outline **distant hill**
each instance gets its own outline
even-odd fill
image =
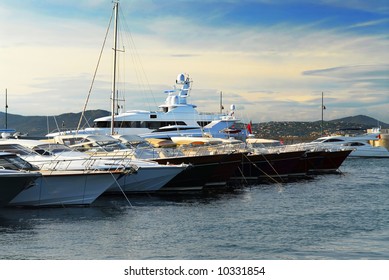
[[[56,116],[25,116],[10,114],[9,113],[7,117],[8,123],[7,127],[14,129],[19,132],[23,134],[27,133],[29,137],[42,137],[49,133],[59,129],[63,130],[66,129],[73,129],[77,128],[81,115],[81,111],[80,113],[67,113]],[[106,116],[110,114],[110,112],[103,110],[90,110],[85,112],[85,115],[81,124],[81,127],[88,127],[93,125],[93,120],[100,117]],[[0,128],[5,128],[5,113],[0,112]]]
[[[297,138],[301,139],[310,140],[316,139],[322,135],[329,135],[347,130],[361,130],[357,133],[362,133],[371,128],[381,126],[382,129],[389,128],[389,125],[367,116],[359,115],[361,116],[354,116],[323,122],[323,127],[321,121],[307,122],[296,122],[292,121],[278,122],[268,122],[253,124],[252,129],[255,135],[262,138],[283,139],[293,139]]]
[[[373,118],[363,115],[358,115],[356,116],[347,117],[330,121],[332,122],[336,122],[340,123],[342,122],[347,123],[351,123],[365,125],[372,127],[378,127],[380,126],[382,128],[389,128],[389,124],[384,123],[377,120]]]
[[[321,121],[307,122],[296,122],[292,121],[284,122],[266,122],[253,124],[253,131],[257,136],[265,138],[272,138],[276,139],[293,137],[308,138],[315,138],[320,135],[322,128],[325,135],[346,128],[351,128],[368,129],[379,125],[383,128],[389,128],[389,125],[367,116],[359,115],[324,122],[323,129],[321,126]],[[23,134],[28,134],[29,137],[43,137],[50,132],[61,130],[67,130],[76,129],[82,112],[78,113],[68,113],[55,116],[25,116],[8,114],[8,128],[11,128]],[[85,112],[84,120],[82,121],[81,128],[89,127],[93,125],[93,120],[97,118],[110,115],[110,112],[103,110],[90,110]],[[0,128],[5,128],[5,113],[0,112]]]

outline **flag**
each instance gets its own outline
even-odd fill
[[[246,128],[249,134],[252,134],[252,122],[250,121],[251,122],[247,124]]]

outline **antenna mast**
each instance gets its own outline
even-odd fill
[[[324,112],[323,114],[325,107],[324,108],[323,98],[324,100],[323,96],[324,94],[322,91],[322,95],[321,110],[321,136],[323,136],[323,124],[324,120],[323,122],[324,116]]]
[[[119,2],[115,0],[114,5],[114,11],[115,15],[114,26],[114,37],[113,58],[113,73],[112,82],[111,103],[111,135],[115,134],[114,133],[114,120],[116,108],[115,102],[116,82],[116,71],[117,41],[117,37],[118,29],[117,31],[118,19],[118,8]]]
[[[222,114],[224,107],[223,108],[222,94],[222,90],[220,93],[220,114]]]
[[[8,126],[8,122],[7,118],[8,110],[7,95],[7,89],[5,89],[5,127],[7,130]]]

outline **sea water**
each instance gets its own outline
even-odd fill
[[[231,192],[203,195],[198,194],[154,196],[128,196],[130,203],[122,196],[103,196],[89,207],[45,208],[36,209],[0,208],[0,259],[80,260],[114,260],[133,259],[146,260],[161,259],[172,260],[181,259],[194,260],[215,259],[324,260],[361,260],[389,259],[389,159],[348,159],[341,165],[340,174],[314,176],[310,179],[289,183],[258,185],[240,188]]]

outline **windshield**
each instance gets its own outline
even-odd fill
[[[1,144],[0,147],[0,151],[14,153],[14,154],[23,155],[27,155],[36,154],[36,152],[31,149],[30,149],[18,144]]]
[[[34,151],[35,151],[42,155],[56,154],[64,152],[70,152],[73,150],[68,147],[64,145],[58,144],[44,144],[34,147]]]
[[[35,170],[39,170],[39,168],[37,166],[33,165],[19,157],[15,155],[6,155],[8,156],[4,156],[0,157],[0,166],[1,166],[6,169],[16,170],[20,170],[20,169],[33,171]]]
[[[96,142],[96,143],[98,146],[93,145],[93,148],[98,147],[99,147],[103,149],[108,152],[111,151],[127,149],[127,147],[123,144],[119,142],[114,141],[111,141],[107,142]]]

